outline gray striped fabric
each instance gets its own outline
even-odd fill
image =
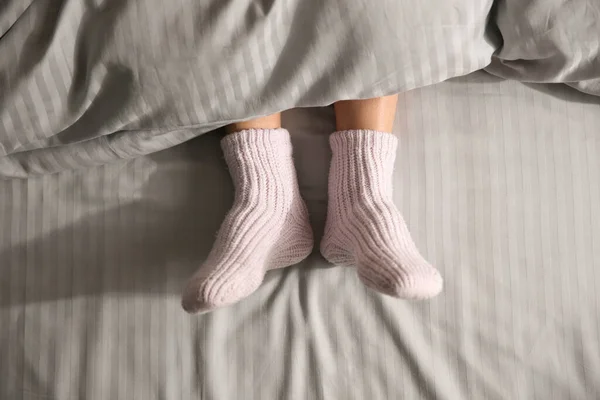
[[[600,169],[599,100],[563,86],[527,86],[479,73],[401,95],[396,129],[401,141],[397,162],[395,197],[421,249],[446,277],[445,293],[430,302],[406,303],[364,290],[352,269],[331,268],[316,254],[297,267],[270,273],[259,291],[238,305],[199,317],[189,317],[179,308],[179,289],[207,254],[219,224],[232,201],[232,188],[218,148],[219,135],[210,134],[158,154],[99,167],[24,180],[0,180],[0,398],[29,400],[236,399],[600,399]],[[332,109],[299,109],[284,114],[284,123],[292,133],[301,189],[310,209],[317,237],[321,236],[326,206],[328,150],[327,135],[333,128]]]
[[[564,82],[577,89],[600,97],[600,2],[593,0],[498,0],[492,23],[501,35],[502,48],[493,56],[492,63],[485,70],[495,75],[509,79],[516,79],[521,81],[550,83]]]
[[[237,0],[233,1],[155,0],[1,0],[0,5],[0,176],[25,177],[127,159],[170,147],[230,122],[300,106],[322,106],[341,99],[372,97],[408,90],[472,72],[489,64],[494,48],[484,37],[486,19],[493,0],[441,0],[422,2],[411,0],[379,0],[376,7],[370,0]]]

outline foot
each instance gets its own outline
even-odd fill
[[[187,312],[194,313],[210,310],[235,303],[253,293],[261,284],[267,271],[296,264],[308,256],[313,249],[313,238],[306,206],[300,195],[293,163],[289,134],[285,129],[252,130],[238,132],[227,136],[221,142],[235,186],[235,201],[220,229],[215,243],[206,261],[189,281],[182,297],[182,306]]]
[[[335,264],[356,266],[359,277],[365,285],[379,292],[396,297],[410,299],[423,299],[435,296],[442,291],[443,281],[438,271],[421,256],[400,213],[392,201],[392,176],[397,144],[397,140],[392,134],[365,130],[335,132],[330,138],[333,154],[329,178],[329,204],[325,234],[321,244],[321,252],[326,259]]]

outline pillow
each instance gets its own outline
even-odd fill
[[[50,2],[33,0],[11,0],[8,7],[0,8],[0,176],[23,177],[100,164],[165,149],[228,123],[296,107],[328,105],[338,100],[382,96],[431,84],[459,75],[464,75],[488,65],[495,48],[485,37],[486,20],[492,0],[377,0],[209,0],[203,1],[123,0]]]
[[[501,77],[532,82],[564,82],[574,87],[591,94],[600,95],[600,2],[596,0],[499,0],[497,6],[494,22],[503,40],[502,48],[494,55],[491,65],[486,68],[487,71]]]

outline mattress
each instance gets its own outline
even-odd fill
[[[444,274],[445,289],[441,296],[426,302],[406,302],[379,295],[362,286],[353,269],[328,265],[317,252],[301,264],[268,274],[262,287],[242,303],[201,316],[188,316],[180,308],[179,293],[185,281],[207,255],[218,228],[233,199],[232,187],[219,147],[220,132],[210,133],[163,152],[103,166],[22,180],[0,179],[0,399],[262,399],[600,399],[600,100],[561,85],[526,85],[478,73],[401,94],[395,128],[400,139],[395,175],[395,198],[423,254]],[[306,109],[287,111],[282,119],[292,135],[301,191],[309,207],[317,241],[322,233],[327,202],[328,134],[335,128],[332,108]]]

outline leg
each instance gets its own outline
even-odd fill
[[[369,287],[377,291],[400,298],[419,299],[433,297],[442,290],[442,277],[419,253],[405,223],[392,198],[393,171],[398,138],[391,134],[397,99],[397,95],[375,99],[341,102],[335,105],[338,132],[334,133],[330,139],[333,154],[329,178],[329,197],[328,214],[324,237],[321,246],[321,253],[332,263],[356,266],[360,279]]]
[[[335,103],[336,127],[338,131],[355,130],[361,129],[366,130],[373,130],[383,132],[392,132],[398,98],[397,94],[390,96],[361,100],[354,100],[342,101]]]
[[[251,120],[238,122],[228,125],[226,128],[227,133],[230,134],[246,130],[253,129],[281,129],[281,116],[280,112],[275,114],[270,115],[263,117],[259,117]]]
[[[205,262],[189,281],[183,294],[182,305],[187,312],[205,311],[234,303],[253,293],[261,284],[265,274],[268,270],[292,265],[307,257],[312,250],[313,240],[306,207],[300,195],[292,158],[292,151],[289,133],[280,127],[280,115],[275,115],[234,124],[228,128],[229,133],[222,141],[222,146],[235,188],[235,200],[219,231],[214,245]]]

